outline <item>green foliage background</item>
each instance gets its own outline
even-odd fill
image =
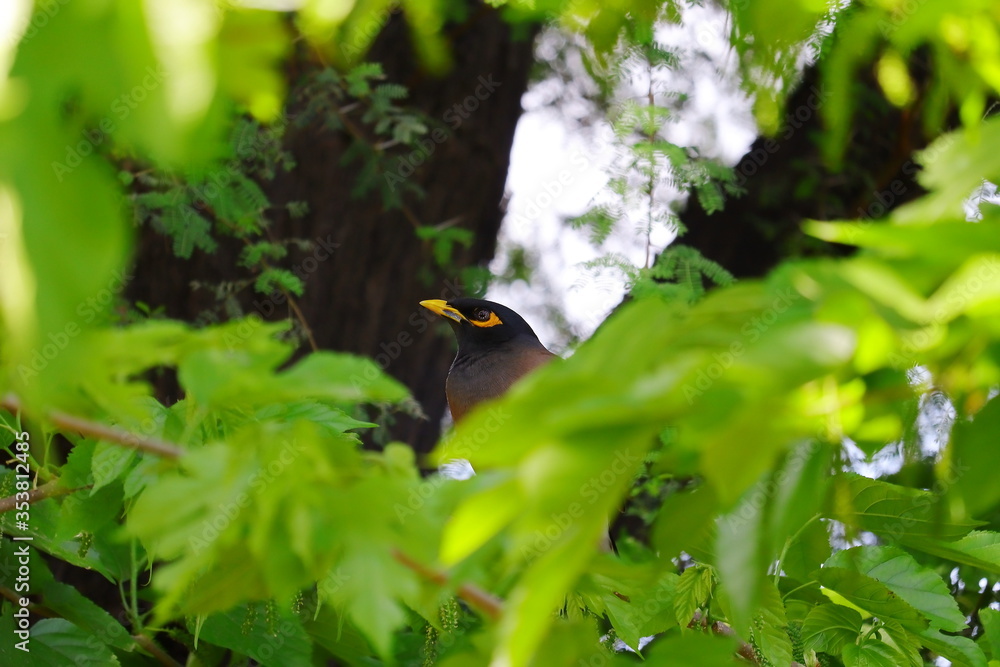
[[[926,196],[879,221],[811,222],[806,234],[860,248],[850,259],[787,262],[766,278],[705,290],[691,270],[725,285],[725,271],[681,250],[668,253],[626,304],[569,359],[538,372],[499,403],[475,412],[438,445],[436,459],[468,458],[482,474],[460,485],[421,475],[405,442],[368,452],[360,447],[359,405],[405,402],[408,393],[368,359],[317,351],[290,365],[295,338],[254,316],[199,328],[155,318],[126,323],[112,304],[127,274],[134,214],[154,217],[183,254],[210,244],[220,224],[247,242],[246,266],[257,271],[260,291],[298,292],[302,284],[267,265],[282,249],[260,244],[263,205],[253,180],[234,178],[209,221],[192,207],[212,170],[233,157],[235,115],[248,114],[257,132],[279,117],[285,94],[280,68],[293,36],[281,15],[203,3],[82,2],[37,4],[27,29],[2,42],[9,75],[0,80],[0,296],[4,469],[0,497],[18,498],[17,463],[30,466],[35,496],[26,522],[13,510],[2,514],[0,654],[3,664],[172,664],[159,645],[184,648],[190,664],[308,665],[332,658],[351,664],[537,665],[633,663],[597,641],[608,630],[630,645],[659,633],[644,655],[651,664],[924,665],[936,656],[977,667],[1000,660],[1000,617],[991,588],[1000,574],[998,404],[1000,365],[1000,215],[988,205],[977,223],[966,222],[962,203],[982,182],[1000,180],[1000,121],[987,112],[1000,87],[1000,9],[974,0],[853,6],[834,17],[810,2],[733,4],[733,38],[762,127],[776,130],[796,54],[824,20],[839,25],[823,56],[831,160],[843,151],[852,107],[846,89],[862,54],[876,54],[880,84],[900,106],[913,99],[903,61],[919,47],[933,54],[931,132],[941,135],[919,158]],[[683,17],[673,3],[599,3],[505,3],[512,20],[544,16],[579,29],[603,58],[637,44],[651,63],[654,24]],[[847,439],[870,456],[910,438],[919,404],[934,394],[948,397],[956,423],[928,478],[873,479],[851,471],[842,452]],[[648,513],[649,541],[624,540],[619,558],[597,551],[598,540],[637,479],[684,481],[651,486],[665,497]],[[322,1],[301,11],[298,28],[320,47],[367,44],[364,28],[388,3],[358,3],[334,21]],[[348,64],[339,85],[371,105],[385,132],[404,142],[428,129],[393,105],[401,91],[377,87],[378,70]],[[642,176],[688,165],[684,151],[657,140],[655,109],[619,118]],[[427,66],[445,68],[450,57],[439,32],[450,8],[416,1],[402,3]],[[94,571],[122,593],[119,617],[60,579],[53,565]],[[18,547],[30,543],[31,657],[16,649]],[[174,367],[185,398],[167,407],[152,397],[147,371]],[[728,184],[722,171],[691,185],[715,205]],[[135,161],[157,170],[130,200],[122,193]],[[67,414],[118,430],[113,433],[67,427]],[[248,169],[281,169],[279,152]],[[959,128],[943,130],[948,109],[958,109]],[[599,234],[611,212],[591,215]],[[30,424],[30,448],[14,437]],[[64,459],[56,435],[73,444]]]

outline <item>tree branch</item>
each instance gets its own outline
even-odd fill
[[[54,480],[27,492],[28,496],[27,503],[35,503],[48,498],[61,496],[70,494],[83,489],[89,488],[93,485],[89,485],[73,488],[59,487],[59,480]],[[18,501],[16,494],[11,496],[0,498],[0,514],[14,510]]]
[[[153,656],[159,663],[168,667],[183,667],[180,663],[175,660],[161,648],[149,637],[143,634],[136,634],[131,636],[134,641],[141,647]]]
[[[178,459],[184,454],[184,450],[174,444],[155,438],[144,438],[124,430],[54,410],[43,417],[61,429],[100,440],[114,443],[167,458]],[[0,407],[14,413],[22,411],[22,405],[20,399],[11,393],[0,399]]]
[[[460,584],[456,590],[457,596],[493,620],[498,620],[502,614],[503,608],[502,600],[470,584]],[[449,584],[448,574],[426,566],[398,550],[393,550],[392,556],[400,563],[429,581],[444,587]]]

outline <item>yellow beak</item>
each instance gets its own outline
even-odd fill
[[[425,300],[418,303],[422,306],[440,316],[448,318],[458,322],[466,320],[466,318],[456,309],[448,305],[446,301],[442,300]]]

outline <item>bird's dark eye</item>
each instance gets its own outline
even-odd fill
[[[483,322],[488,321],[491,315],[491,311],[487,309],[483,308],[479,308],[474,311],[473,315],[473,319]]]

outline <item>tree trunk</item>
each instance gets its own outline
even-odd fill
[[[305,277],[305,294],[298,303],[319,347],[373,356],[388,373],[408,386],[423,408],[426,420],[399,415],[390,433],[424,453],[435,443],[446,407],[444,381],[454,353],[452,334],[418,306],[420,299],[457,297],[468,289],[458,278],[461,268],[486,264],[494,255],[512,141],[533,57],[533,30],[521,30],[519,38],[493,9],[476,2],[471,5],[468,19],[447,31],[455,65],[440,78],[423,71],[410,43],[406,23],[397,15],[388,22],[366,59],[381,63],[389,81],[404,84],[411,94],[403,103],[452,128],[449,138],[424,150],[402,152],[416,168],[407,180],[423,189],[425,197],[406,199],[406,211],[387,210],[378,192],[361,197],[351,195],[357,180],[357,163],[344,164],[344,154],[357,138],[316,125],[297,129],[290,125],[285,140],[297,166],[264,186],[272,204],[270,235],[274,238],[304,237],[331,251],[308,251],[290,257],[287,266],[299,266]],[[214,284],[246,276],[235,261],[242,246],[224,238],[213,256],[197,252],[190,262],[175,259],[169,241],[146,227],[143,231],[130,298],[164,306],[168,316],[191,321],[216,304],[212,293],[179,291],[178,286],[197,281]],[[414,227],[439,225],[448,221],[475,234],[471,247],[457,249],[448,272],[436,269],[429,242],[418,239]],[[239,297],[244,309],[272,319],[290,316],[287,304],[277,307],[247,290]],[[308,214],[296,220],[288,215],[284,204],[295,201],[308,203]]]
[[[742,197],[728,199],[723,210],[708,214],[692,196],[680,216],[688,231],[681,241],[700,250],[707,257],[719,263],[737,277],[761,277],[786,258],[849,252],[845,246],[834,246],[802,234],[801,223],[808,219],[877,219],[895,207],[924,193],[914,178],[918,170],[911,159],[912,152],[925,146],[919,114],[905,112],[888,104],[870,72],[861,73],[853,89],[855,120],[841,170],[833,170],[823,162],[820,146],[825,130],[822,105],[828,100],[820,85],[819,67],[810,66],[788,103],[784,126],[775,137],[759,136],[735,168],[738,181],[746,192]],[[911,65],[917,79],[926,78],[926,63],[920,56],[912,58]]]

